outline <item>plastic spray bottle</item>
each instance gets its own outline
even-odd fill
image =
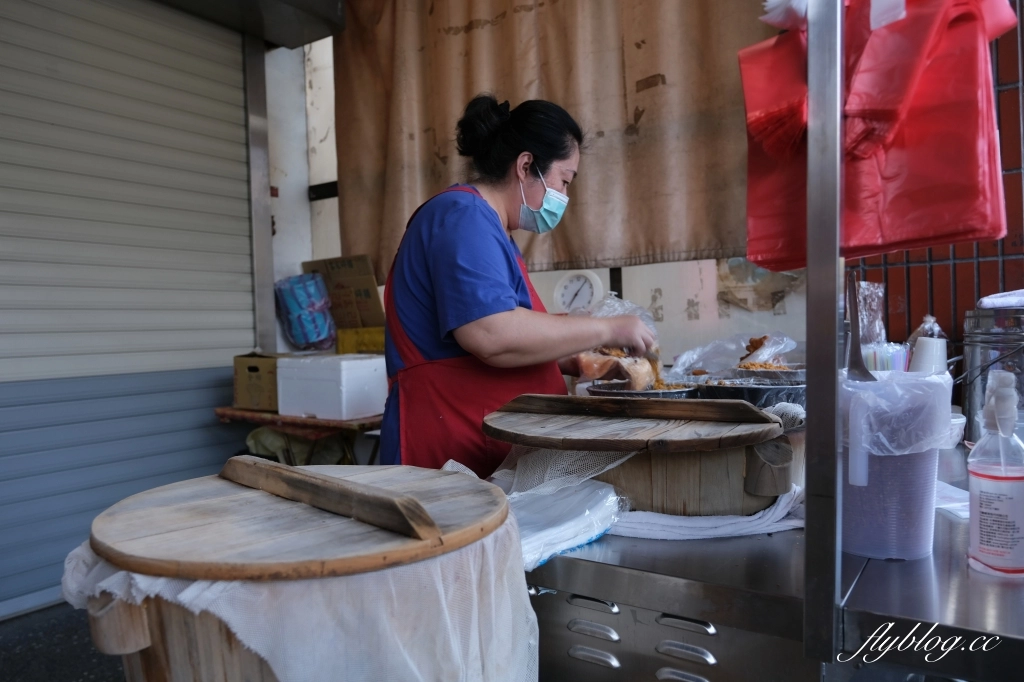
[[[988,376],[985,405],[982,416],[984,434],[972,451],[968,459],[970,502],[969,566],[982,572],[1024,578],[1024,444],[1014,433],[1017,416],[1018,397],[1015,374],[1000,370],[992,370]]]

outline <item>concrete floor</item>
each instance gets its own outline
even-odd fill
[[[62,604],[4,621],[0,621],[0,682],[124,682],[124,675],[120,657],[103,655],[94,649],[91,640],[85,610],[74,610],[69,604]]]

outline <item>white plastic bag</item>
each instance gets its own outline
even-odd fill
[[[601,318],[628,315],[638,316],[650,330],[654,336],[656,343],[658,335],[652,315],[648,310],[630,301],[618,298],[616,293],[612,292],[605,295],[598,304],[589,310],[581,309],[574,310],[569,313],[570,316],[588,316]]]
[[[786,30],[800,30],[807,27],[807,0],[764,0],[763,7],[765,14],[760,17],[761,21],[771,26]]]
[[[593,542],[606,533],[619,517],[624,500],[617,494],[613,486],[597,481],[589,480],[568,488],[564,488],[553,494],[521,494],[509,500],[510,505],[519,527],[525,571],[529,572],[556,555]]]
[[[863,486],[868,484],[868,456],[888,456],[913,454],[945,447],[949,438],[952,379],[948,373],[930,374],[911,372],[875,372],[877,382],[858,382],[846,380],[844,371],[840,391],[841,410],[844,417],[845,437],[848,444],[849,460],[848,479],[851,485]]]
[[[666,380],[673,380],[677,382],[699,370],[709,374],[717,374],[736,367],[740,362],[765,363],[777,361],[786,353],[796,348],[796,342],[780,332],[772,332],[758,350],[748,355],[747,348],[752,339],[746,335],[738,334],[728,338],[715,341],[705,346],[687,351],[675,358],[673,366],[666,374]]]

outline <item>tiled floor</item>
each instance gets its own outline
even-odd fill
[[[77,611],[65,603],[9,620],[0,622],[0,682],[123,682],[124,676],[120,657],[104,655],[95,650],[91,642],[86,614],[82,609]]]

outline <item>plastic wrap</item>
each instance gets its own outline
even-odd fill
[[[925,315],[921,324],[908,338],[907,345],[912,352],[916,345],[917,340],[922,337],[944,339],[947,341],[947,357],[950,343],[947,336],[938,323],[935,317],[931,315]]]
[[[553,556],[590,543],[604,535],[619,517],[622,509],[627,508],[625,499],[619,496],[610,484],[589,480],[577,485],[559,490],[557,494],[524,494],[513,497],[509,502],[519,528],[525,571],[530,572]]]
[[[712,399],[743,400],[759,408],[765,408],[781,403],[791,403],[806,408],[806,385],[781,385],[764,379],[726,379],[711,381],[700,387],[702,397]]]
[[[862,355],[867,369],[874,371],[907,371],[910,356],[908,346],[904,344],[890,343],[874,343],[862,345]]]
[[[796,342],[780,332],[774,332],[764,337],[752,337],[748,335],[738,334],[725,339],[717,340],[705,346],[684,352],[675,358],[673,366],[665,375],[665,380],[670,383],[694,382],[690,381],[695,370],[717,375],[736,368],[741,363],[774,363],[781,364],[783,355],[797,347]],[[751,341],[765,339],[763,343],[753,352],[748,351]]]
[[[320,350],[333,349],[336,343],[336,328],[331,312],[331,303],[322,275],[315,273],[310,273],[287,278],[276,282],[274,286],[277,314],[286,337],[297,348],[305,350]]]
[[[749,336],[741,335],[735,335],[726,339],[717,340],[705,346],[689,350],[676,357],[673,366],[665,375],[666,381],[681,381],[683,376],[692,375],[694,370],[702,370],[711,374],[735,367],[746,353],[746,346],[749,341]]]
[[[858,285],[858,296],[860,331],[861,344],[880,344],[887,342],[887,335],[884,320],[886,305],[884,284],[862,281]]]
[[[619,297],[613,292],[605,295],[592,309],[586,310],[581,309],[570,311],[569,316],[612,317],[626,315],[633,315],[639,317],[650,330],[656,339],[658,335],[652,315],[648,310],[630,301],[618,298]]]
[[[752,342],[764,338],[763,343],[755,350],[741,358],[740,364],[753,363],[763,363],[784,364],[783,357],[786,353],[795,349],[797,345],[795,341],[780,332],[774,332],[764,337],[757,337],[749,339],[745,349],[749,348]]]

